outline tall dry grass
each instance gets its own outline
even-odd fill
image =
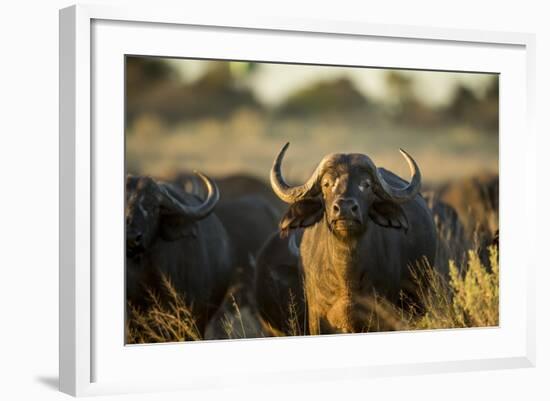
[[[135,344],[190,341],[213,339],[231,339],[254,338],[265,336],[260,329],[256,315],[248,307],[239,305],[232,289],[227,294],[225,304],[212,319],[211,323],[203,335],[197,325],[192,306],[186,303],[183,295],[177,292],[169,278],[162,276],[162,295],[147,290],[149,304],[149,308],[145,310],[139,310],[129,303],[126,325],[126,344]]]
[[[194,340],[201,340],[202,336],[192,312],[192,308],[186,303],[184,297],[176,291],[169,278],[165,276],[161,276],[163,293],[162,296],[151,291],[148,291],[148,300],[151,306],[145,311],[136,308],[130,304],[128,308],[128,313],[126,325],[126,343],[131,344],[145,343],[176,342]]]
[[[497,246],[491,246],[487,248],[490,256],[487,266],[483,263],[477,251],[471,250],[467,252],[467,256],[462,264],[449,260],[449,276],[443,275],[434,267],[424,262],[417,265],[412,271],[417,290],[418,301],[411,303],[403,293],[400,304],[396,305],[378,295],[364,297],[356,302],[355,307],[362,317],[363,327],[362,332],[371,332],[405,330],[439,329],[499,326],[499,274],[498,251]],[[276,332],[277,335],[286,336],[301,335],[299,329],[300,323],[291,313],[287,329],[284,333]],[[321,334],[319,321],[309,321],[309,335]],[[291,304],[289,310],[296,308]]]
[[[477,252],[470,250],[466,261],[460,265],[453,261],[449,261],[450,277],[447,279],[431,266],[420,264],[413,270],[414,278],[418,286],[419,305],[415,305],[405,302],[395,305],[379,296],[363,297],[356,306],[361,310],[364,322],[362,332],[406,330],[438,329],[499,326],[499,274],[498,251],[494,245],[488,248],[490,257],[488,266],[482,262]],[[161,301],[160,295],[149,292],[150,308],[144,312],[130,306],[126,330],[127,344],[144,343],[174,342],[204,339],[196,325],[191,309],[185,302],[183,297],[176,292],[169,279],[163,277],[163,285],[168,301]],[[268,336],[303,336],[304,322],[299,321],[296,298],[292,296],[288,307],[289,317],[286,331],[280,332],[263,323],[247,309],[243,312],[232,294],[228,294],[229,308],[219,316],[216,323],[222,327],[222,332],[210,334],[209,339],[230,339],[253,338]],[[316,335],[320,333],[320,326],[310,322],[307,334]]]
[[[488,248],[490,257],[488,266],[483,264],[477,252],[470,250],[466,261],[462,266],[450,260],[450,278],[447,280],[433,268],[424,269],[422,273],[417,273],[417,281],[425,284],[420,290],[420,300],[423,307],[423,312],[419,317],[412,313],[404,316],[407,329],[432,329],[499,326],[499,274],[498,251],[494,245]]]
[[[396,305],[379,296],[365,297],[359,301],[357,307],[361,310],[364,322],[362,332],[371,332],[405,330],[439,329],[499,326],[499,274],[498,251],[494,245],[488,248],[490,257],[488,266],[482,262],[477,252],[470,250],[464,263],[460,265],[453,261],[449,261],[450,277],[446,278],[430,265],[420,264],[413,270],[414,277],[419,289],[419,304],[415,305],[405,302]],[[149,292],[151,307],[146,311],[141,311],[131,307],[126,328],[127,344],[187,341],[204,339],[197,327],[190,308],[185,302],[182,296],[176,292],[168,279],[164,278],[163,283],[169,302],[161,301],[159,295]],[[222,332],[211,334],[209,339],[230,339],[253,338],[268,336],[303,336],[304,322],[299,321],[296,298],[292,296],[288,306],[289,316],[286,331],[280,332],[263,323],[247,309],[244,314],[232,293],[228,295],[229,308],[217,318],[216,324],[222,326]],[[319,326],[310,322],[307,335],[316,335],[320,333]]]

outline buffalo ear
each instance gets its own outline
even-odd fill
[[[300,228],[311,226],[320,221],[324,213],[324,205],[322,200],[318,198],[306,198],[291,204],[289,208],[281,220],[279,225],[281,237],[286,237],[290,230]]]
[[[197,237],[197,227],[195,223],[191,221],[191,222],[180,216],[169,214],[165,215],[161,215],[159,225],[159,234],[164,240],[169,241],[174,241],[180,239],[184,237]]]
[[[369,217],[377,224],[383,227],[387,227],[399,229],[404,229],[406,233],[409,226],[407,218],[401,206],[397,204],[385,201],[377,201],[372,204],[369,210]]]

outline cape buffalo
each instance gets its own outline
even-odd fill
[[[256,336],[259,332],[256,319],[249,319],[251,324],[243,324],[246,316],[255,316],[256,311],[253,293],[256,263],[255,265],[254,259],[261,247],[271,234],[276,231],[279,218],[279,213],[263,197],[255,195],[249,195],[217,203],[215,211],[216,215],[222,222],[228,233],[234,254],[235,273],[232,279],[227,298],[211,322],[207,335],[210,339],[215,338],[227,338],[227,320],[236,313],[240,315],[239,322],[236,326],[236,331],[231,333],[232,338]],[[238,304],[239,312],[234,308]]]
[[[235,265],[243,267],[250,266],[251,258],[255,257],[260,248],[271,234],[276,231],[279,217],[277,212],[266,200],[259,196],[255,195],[249,195],[221,202],[216,206],[215,213],[221,221],[226,229],[230,237],[232,246],[235,252]]]
[[[219,198],[219,192],[216,184],[204,175],[197,173],[205,186],[207,194],[204,200],[185,192],[176,185],[156,181],[149,177],[138,177],[128,176],[126,182],[126,288],[127,300],[136,307],[143,309],[148,307],[148,289],[162,294],[161,274],[169,278],[177,291],[191,308],[199,331],[203,333],[207,322],[219,307],[224,297],[231,277],[233,265],[233,257],[227,233],[221,222],[212,212]]]
[[[466,231],[457,212],[452,206],[441,200],[432,192],[430,193],[424,193],[424,196],[433,216],[438,238],[435,262],[435,266],[448,266],[449,260],[453,260],[460,266],[465,260],[467,255],[467,251],[471,249],[472,245],[466,234]]]
[[[366,327],[362,300],[379,294],[389,301],[398,302],[401,291],[414,292],[415,286],[409,267],[423,260],[433,264],[436,246],[436,233],[432,215],[424,200],[419,194],[421,183],[421,173],[414,159],[403,150],[400,151],[408,163],[412,173],[411,183],[408,183],[389,171],[377,167],[368,156],[361,154],[329,154],[320,163],[305,184],[292,187],[286,183],[281,172],[282,161],[289,144],[287,143],[276,157],[271,172],[271,185],[278,198],[291,205],[280,223],[281,235],[286,235],[298,228],[304,229],[299,248],[299,262],[300,272],[303,276],[308,325],[307,329],[310,334],[357,332],[363,331]],[[280,280],[270,283],[276,286]],[[262,297],[261,291],[257,291],[258,297]],[[267,322],[274,325],[278,322]]]
[[[447,183],[438,190],[436,195],[438,199],[453,207],[456,211],[464,227],[468,239],[475,241],[483,242],[492,239],[494,233],[498,228],[499,200],[499,179],[498,175],[487,173],[483,173],[476,176],[458,179]]]
[[[281,333],[289,335],[303,335],[307,326],[307,314],[305,308],[305,298],[303,280],[299,259],[299,245],[301,241],[303,229],[296,229],[287,236],[282,236],[277,232],[273,233],[263,246],[259,253],[256,261],[257,265],[254,291],[258,311],[265,326],[264,330],[268,334],[278,335]]]

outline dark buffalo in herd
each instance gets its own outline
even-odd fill
[[[169,279],[177,292],[181,294],[188,305],[192,305],[192,310],[199,331],[203,332],[210,317],[214,315],[224,298],[232,273],[234,257],[228,234],[223,225],[213,211],[219,198],[219,193],[216,184],[204,175],[199,175],[207,188],[207,195],[204,201],[169,183],[158,182],[148,177],[126,177],[126,288],[127,300],[137,308],[146,309],[149,301],[148,291],[153,291],[159,294],[163,294],[162,275]]]
[[[242,290],[251,288],[255,278],[255,262],[254,258],[267,238],[277,229],[279,214],[276,209],[263,198],[255,195],[247,195],[242,197],[220,202],[216,209],[216,214],[222,222],[229,235],[234,255],[233,263],[236,267],[234,284],[240,291],[233,290],[234,294],[239,296],[239,304],[249,304],[253,301],[247,298],[250,294]]]
[[[464,257],[465,248],[449,249],[448,243],[464,244],[470,239],[466,233],[473,221],[465,216],[481,212],[470,210],[456,194],[469,189],[474,197],[482,197],[498,214],[498,181],[449,185],[424,197],[420,194],[422,179],[419,166],[409,154],[400,150],[411,171],[410,183],[377,165],[365,154],[330,154],[324,157],[308,180],[300,185],[289,185],[282,176],[282,163],[288,144],[276,156],[270,175],[271,188],[257,178],[245,175],[229,176],[213,180],[202,174],[181,174],[172,180],[160,181],[144,176],[128,176],[126,180],[126,291],[128,304],[143,311],[149,307],[150,293],[162,294],[164,275],[190,307],[201,335],[205,334],[207,326],[228,309],[227,297],[230,292],[239,305],[247,305],[261,324],[266,335],[279,333],[302,334],[342,333],[366,331],[369,311],[364,300],[379,296],[390,302],[403,302],[403,294],[410,303],[419,302],[412,269],[435,264],[441,274],[448,274],[448,260]],[[483,244],[498,244],[498,231],[496,236],[487,234]]]
[[[128,303],[144,311],[150,306],[150,292],[163,295],[163,274],[192,310],[199,332],[203,335],[207,324],[220,307],[230,286],[252,286],[254,275],[252,259],[266,239],[277,227],[278,214],[275,208],[261,197],[251,195],[219,202],[220,194],[218,187],[211,179],[199,173],[198,177],[205,188],[187,190],[179,184],[156,181],[149,177],[126,177],[126,291]],[[242,290],[240,300],[251,302]],[[200,181],[193,180],[193,185],[198,186]],[[199,197],[198,193],[204,194],[204,201]]]
[[[281,333],[287,334],[292,333],[306,334],[307,316],[303,276],[300,269],[300,252],[299,248],[304,230],[297,228],[287,235],[281,236],[279,232],[274,232],[264,245],[257,256],[256,279],[254,290],[258,310],[265,330],[270,334]],[[292,321],[297,322],[297,327],[289,327]]]
[[[492,222],[498,221],[499,201],[499,179],[497,175],[484,173],[474,177],[469,177],[451,181],[439,188],[436,194],[438,200],[445,203],[453,208],[456,212],[467,233],[481,233],[485,238],[469,238],[473,241],[483,241],[493,237],[498,227],[493,227]]]

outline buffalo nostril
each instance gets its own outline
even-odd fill
[[[340,211],[340,207],[335,203],[334,205],[333,203],[333,210],[336,214],[337,213]]]
[[[358,209],[358,206],[354,204],[351,208],[351,210],[353,213],[357,213]]]

